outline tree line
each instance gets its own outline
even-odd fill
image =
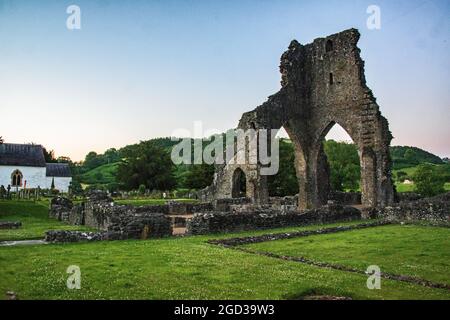
[[[43,149],[47,162],[67,162],[71,167],[74,178],[74,189],[81,189],[82,178],[94,169],[100,171],[93,177],[99,182],[92,187],[104,187],[110,190],[136,190],[140,189],[157,190],[192,189],[199,190],[211,185],[214,176],[215,166],[206,164],[192,165],[174,165],[170,158],[171,148],[179,142],[170,138],[158,138],[123,147],[119,149],[111,148],[100,154],[93,152],[89,152],[81,163],[75,163],[66,157],[55,158],[53,150]],[[418,190],[429,195],[442,192],[444,183],[449,180],[448,173],[450,169],[432,165],[443,163],[442,159],[421,149],[412,147],[391,147],[391,155],[393,159],[394,169],[403,168],[407,163],[410,167],[423,163],[431,164],[419,169],[414,177],[405,176],[400,170],[394,178],[400,181],[406,178],[414,178]],[[348,143],[329,140],[324,142],[324,149],[329,166],[331,190],[340,191],[359,191],[361,178],[359,157],[356,145]],[[295,169],[295,156],[294,147],[289,139],[280,139],[279,160],[279,171],[276,175],[268,177],[269,192],[271,196],[281,196],[294,195],[298,193],[298,182]],[[102,183],[101,167],[109,164],[114,164],[114,168],[110,168],[114,177],[115,182]],[[435,182],[434,187],[420,182],[427,177]],[[432,190],[431,192],[424,191],[425,189]]]

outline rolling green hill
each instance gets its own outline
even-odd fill
[[[88,165],[85,166],[85,172],[79,176],[79,181],[84,184],[91,185],[107,185],[116,183],[116,177],[119,164],[117,160],[127,153],[133,152],[137,145],[129,145],[117,150],[111,149],[104,154],[92,155]],[[401,182],[397,180],[397,173],[400,171],[405,172],[409,180],[417,166],[422,163],[431,163],[437,165],[443,165],[444,163],[442,159],[435,155],[416,147],[398,146],[392,146],[390,150],[393,163],[393,176],[398,185]],[[186,184],[186,180],[190,171],[190,166],[186,165],[176,165],[175,176],[178,183],[178,188],[185,188]],[[179,141],[173,141],[169,138],[159,138],[150,140],[170,152],[172,148]],[[348,148],[347,145],[337,143],[336,148],[333,152],[337,154],[348,154],[349,151],[341,148]],[[357,157],[356,147],[352,154]],[[398,187],[412,188],[412,185],[403,186]],[[113,163],[103,164],[108,161]],[[292,175],[296,176],[293,170]],[[288,150],[290,153],[294,150]]]
[[[426,151],[416,147],[402,146],[395,146],[390,148],[390,152],[393,163],[394,170],[397,169],[407,168],[416,166],[422,163],[443,164],[443,162],[441,158],[437,156]]]
[[[86,184],[108,184],[116,182],[116,178],[117,170],[119,162],[114,163],[102,165],[89,171],[85,173],[80,176],[80,182]]]

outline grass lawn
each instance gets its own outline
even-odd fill
[[[11,240],[40,239],[44,238],[45,231],[52,230],[93,230],[84,226],[72,226],[56,220],[48,218],[48,212],[49,204],[48,200],[45,200],[37,202],[28,201],[0,200],[0,221],[18,221],[22,222],[22,227],[18,229],[4,230],[0,230],[0,241]]]
[[[200,201],[193,199],[126,199],[124,200],[120,199],[116,199],[114,203],[121,204],[138,206],[153,205],[163,205],[167,203],[169,201],[174,201],[188,203],[197,203]]]
[[[378,265],[383,272],[413,276],[436,282],[450,284],[450,228],[407,225],[389,225],[379,227],[325,235],[316,235],[303,238],[290,239],[246,245],[246,247],[256,250],[297,257],[305,257],[315,261],[332,263],[354,267],[365,271],[369,265]]]
[[[350,296],[356,299],[450,299],[449,290],[433,289],[408,283],[388,280],[382,280],[382,290],[369,290],[366,286],[367,277],[363,275],[311,266],[228,249],[206,243],[210,239],[321,228],[326,226],[309,226],[288,228],[265,231],[140,241],[136,240],[106,242],[0,247],[0,298],[4,298],[4,292],[12,290],[17,293],[20,299],[280,299],[298,297],[309,293]],[[41,226],[49,226],[53,223],[41,213],[44,204],[18,203],[10,206],[9,215],[2,209],[2,218],[19,216],[22,211],[38,213]],[[81,270],[81,290],[67,290],[66,285],[67,275],[66,270],[70,265],[78,265]],[[409,256],[408,252],[416,247],[417,252],[422,252],[422,244],[413,243],[410,247],[405,243],[406,249],[397,251],[399,255]],[[314,254],[320,257],[320,252],[333,244],[323,241],[323,246]],[[346,232],[334,235],[345,238]],[[433,235],[435,229],[425,229]],[[348,259],[357,261],[357,256]],[[434,266],[443,270],[444,266]],[[431,247],[425,243],[424,248]],[[338,225],[359,223],[353,222]],[[1,203],[0,208],[6,207]],[[359,248],[356,241],[355,248]]]

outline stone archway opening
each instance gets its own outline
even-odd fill
[[[328,175],[329,191],[328,200],[335,200],[344,204],[353,205],[361,205],[361,197],[360,195],[362,182],[361,179],[362,175],[361,168],[361,152],[358,146],[350,135],[340,124],[332,121],[325,129],[321,136],[321,143],[325,156],[326,166]],[[322,161],[318,158],[318,162]]]
[[[241,168],[237,168],[234,172],[233,174],[232,181],[232,198],[243,198],[247,196],[247,180],[246,176],[244,172]]]
[[[281,126],[275,139],[278,139],[279,151],[278,149],[279,160],[279,169],[277,174],[268,176],[268,186],[269,196],[274,197],[296,196],[299,192],[299,186],[296,171],[296,147],[294,143],[285,128]]]
[[[391,205],[394,200],[394,190],[391,177],[391,160],[389,154],[389,147],[392,137],[387,119],[382,116],[375,97],[366,83],[364,72],[364,64],[357,44],[361,34],[355,29],[350,29],[340,33],[317,39],[308,44],[303,45],[294,40],[290,44],[287,51],[283,53],[280,60],[281,90],[269,96],[266,102],[252,110],[243,114],[238,125],[239,129],[257,128],[270,130],[285,127],[294,147],[295,153],[295,169],[299,188],[298,211],[319,207],[327,202],[329,193],[329,175],[322,141],[334,124],[329,122],[337,120],[347,131],[358,148],[361,170],[361,201],[364,206],[370,207]],[[241,172],[235,172],[235,163],[219,167],[214,182],[205,194],[213,199],[223,199],[243,193],[237,186]],[[263,205],[269,202],[267,178],[261,170],[265,164],[245,165],[248,183],[246,193],[253,203]]]
[[[330,187],[331,191],[348,192],[356,192],[361,191],[361,167],[358,147],[348,133],[336,122],[329,130],[327,134],[322,141],[330,170]]]

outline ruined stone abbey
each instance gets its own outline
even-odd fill
[[[302,45],[294,40],[281,58],[280,70],[281,74],[281,90],[268,98],[266,102],[252,111],[243,114],[238,126],[239,129],[285,129],[293,143],[295,148],[295,167],[299,185],[298,210],[316,208],[327,203],[329,196],[329,170],[322,142],[329,131],[336,123],[346,130],[358,147],[361,166],[361,182],[362,204],[367,207],[384,207],[394,202],[393,184],[391,180],[391,163],[389,155],[389,147],[392,137],[388,127],[388,121],[382,116],[372,91],[367,87],[364,72],[364,63],[360,56],[360,49],[356,46],[361,35],[355,28],[323,38],[315,39],[312,44]],[[263,205],[269,202],[267,177],[260,174],[261,163],[240,165],[227,164],[217,170],[213,184],[204,191],[204,200],[236,198],[240,196],[238,188],[245,190],[244,196],[252,200],[254,205]],[[239,181],[245,181],[245,187],[239,186]],[[241,175],[245,175],[245,179],[241,180]]]
[[[244,230],[265,229],[376,218],[388,221],[428,221],[438,224],[448,224],[449,219],[450,193],[433,198],[415,199],[398,195],[394,198],[389,147],[392,138],[387,121],[380,113],[376,100],[366,84],[364,73],[364,65],[357,45],[360,35],[357,30],[351,29],[337,34],[315,40],[312,44],[302,45],[292,40],[288,50],[281,57],[282,88],[262,105],[242,116],[237,129],[285,129],[295,147],[295,166],[299,186],[298,197],[269,197],[267,177],[262,174],[264,166],[261,161],[240,163],[231,161],[217,167],[213,184],[198,194],[202,203],[194,204],[170,202],[164,205],[138,206],[115,204],[113,199],[101,192],[91,192],[83,203],[74,204],[68,199],[58,197],[52,200],[50,212],[51,217],[77,225],[85,225],[98,229],[98,232],[60,231],[48,231],[45,239],[50,242],[64,242],[129,239],[143,239],[183,234],[202,234],[221,233]],[[322,143],[329,130],[336,124],[343,126],[358,148],[361,167],[361,193],[344,193],[330,192],[328,163]],[[244,147],[244,152],[255,152]]]

